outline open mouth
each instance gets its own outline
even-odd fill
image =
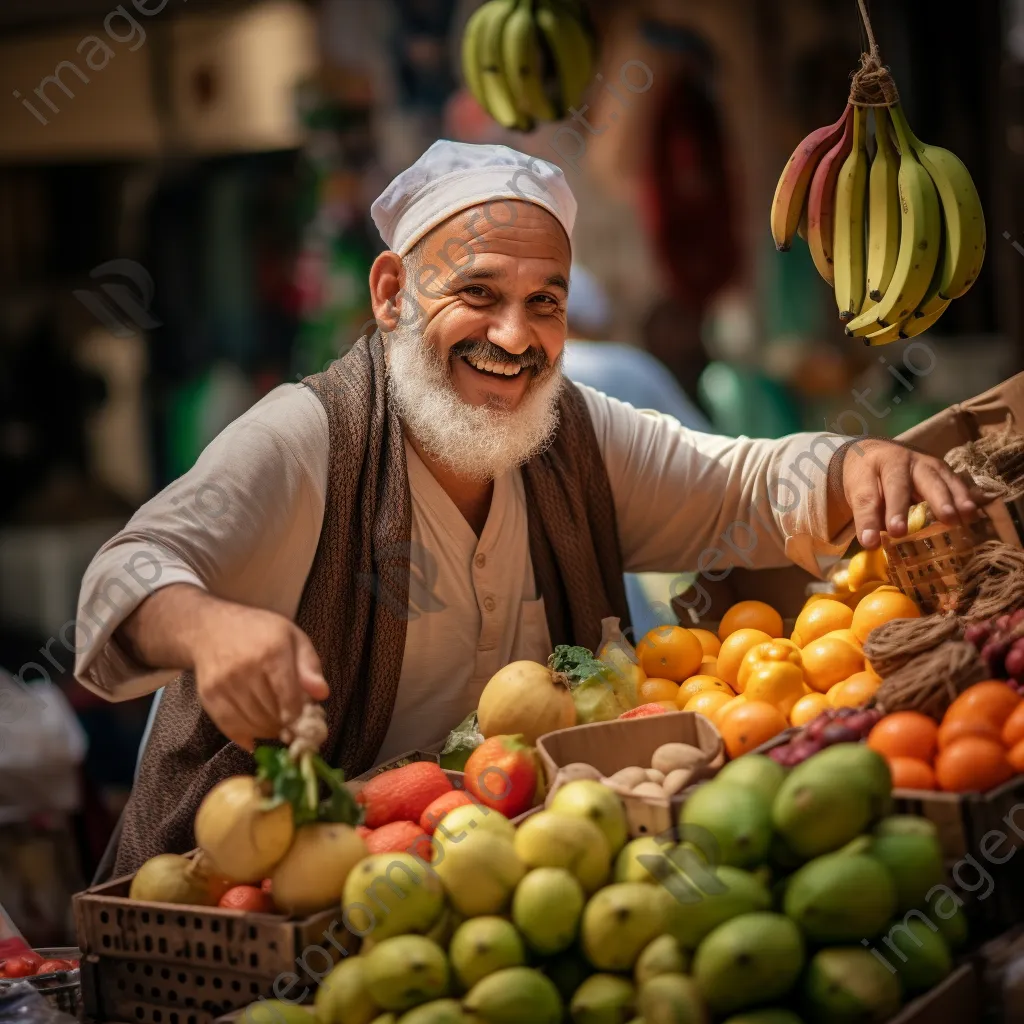
[[[488,359],[481,359],[468,355],[458,356],[464,362],[479,373],[496,378],[509,378],[518,376],[525,368],[522,364],[509,362],[499,362]]]

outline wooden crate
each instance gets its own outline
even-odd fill
[[[889,1024],[980,1024],[979,987],[976,968],[971,962],[960,966],[935,988],[907,1004],[903,1009]]]
[[[261,995],[269,998],[307,986],[312,990],[336,962],[359,949],[359,940],[345,930],[338,907],[301,919],[224,909],[133,901],[127,898],[131,877],[124,877],[87,890],[74,898],[73,905],[79,945],[82,950],[82,1003],[86,1021],[136,1021],[145,1024],[209,1024],[222,1013],[245,1006]]]

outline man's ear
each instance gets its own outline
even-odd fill
[[[370,270],[369,283],[372,309],[379,327],[385,331],[393,330],[399,325],[400,311],[400,295],[404,274],[404,269],[401,257],[393,251],[385,251],[377,256]]]

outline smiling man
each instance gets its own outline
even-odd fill
[[[308,700],[324,701],[330,733],[322,753],[352,775],[410,749],[435,747],[474,706],[488,677],[512,659],[545,660],[555,643],[597,644],[603,616],[627,617],[623,572],[700,570],[719,578],[729,567],[721,541],[737,523],[757,538],[744,554],[745,563],[764,567],[796,562],[813,571],[846,548],[852,518],[864,544],[877,547],[883,527],[902,534],[911,498],[926,498],[948,523],[975,510],[969,492],[943,463],[886,441],[861,441],[855,454],[837,435],[799,435],[778,441],[722,438],[689,431],[671,417],[643,412],[566,380],[561,371],[576,203],[558,168],[503,147],[438,143],[390,185],[371,210],[388,249],[374,263],[368,280],[378,329],[322,373],[276,390],[214,439],[190,472],[155,497],[97,554],[82,584],[76,673],[81,682],[114,701],[165,688],[125,819],[117,870],[130,871],[150,855],[190,848],[195,808],[212,785],[229,774],[251,772],[254,741],[275,737]]]

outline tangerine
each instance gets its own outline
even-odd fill
[[[850,627],[854,614],[853,610],[839,600],[827,599],[814,602],[801,611],[795,623],[794,633],[799,634],[801,647],[805,646],[829,632]]]
[[[936,781],[935,774],[930,764],[923,760],[917,758],[904,756],[895,756],[887,758],[892,778],[893,789],[928,790],[936,790]]]
[[[867,672],[861,671],[854,674],[830,688],[827,695],[832,707],[860,707],[867,703],[874,695],[880,684],[876,678]]]
[[[943,750],[952,743],[966,736],[982,736],[1001,741],[1001,733],[999,727],[984,718],[964,714],[950,718],[945,718],[938,728],[937,737],[938,749]]]
[[[718,638],[723,641],[730,635],[740,629],[758,629],[774,638],[781,637],[783,633],[783,620],[781,614],[769,604],[755,600],[745,600],[733,604],[726,612],[719,623]]]
[[[755,749],[787,728],[786,718],[778,708],[766,702],[744,700],[743,703],[721,709],[716,724],[722,736],[730,758],[735,758]]]
[[[885,582],[873,581],[861,586],[842,598],[843,602],[853,609],[867,596],[886,586]]]
[[[750,703],[765,702],[779,709],[787,719],[794,705],[804,696],[803,674],[799,666],[788,661],[764,661],[755,666],[748,676],[744,692]]]
[[[679,684],[667,679],[648,676],[638,689],[638,704],[663,701],[675,701],[679,691]]]
[[[976,735],[962,737],[940,751],[935,763],[935,776],[940,789],[950,792],[985,792],[1009,780],[1014,774],[1014,770],[1001,743],[991,738]]]
[[[233,909],[255,913],[275,913],[275,908],[270,895],[264,892],[261,887],[250,885],[237,885],[227,890],[219,900],[218,907],[229,909]]]
[[[790,725],[797,727],[803,726],[814,719],[822,712],[828,710],[830,706],[827,696],[822,693],[812,692],[801,697],[794,705],[789,714]]]
[[[738,670],[736,687],[737,692],[743,692],[748,675],[758,663],[765,660],[779,660],[787,656],[781,652],[787,649],[795,653],[795,663],[800,665],[800,658],[799,649],[793,641],[783,638],[778,638],[754,646],[745,654]]]
[[[722,693],[730,697],[735,695],[731,687],[721,679],[705,675],[694,675],[679,685],[675,699],[677,706],[681,709],[693,697],[703,692],[713,691]]]
[[[718,677],[718,672],[717,657],[705,656],[702,661],[699,667],[698,674]]]
[[[1007,758],[1011,766],[1017,774],[1024,773],[1024,739],[1017,743],[1008,751]]]
[[[713,690],[708,690],[692,696],[682,708],[683,711],[698,713],[713,720],[716,713],[730,703],[734,698],[728,694]]]
[[[900,711],[887,715],[876,723],[867,737],[867,746],[889,759],[898,757],[915,759],[931,764],[938,746],[938,724],[928,716],[916,711]]]
[[[746,699],[745,695],[741,694],[729,699],[731,700],[715,713],[712,720],[716,726],[720,723],[722,717],[732,709],[740,706],[746,703]]]
[[[679,683],[694,674],[698,669],[704,654],[701,644],[691,631],[679,626],[659,626],[649,631],[636,646],[636,653],[645,674],[650,677],[667,679]]]
[[[1007,748],[1013,748],[1024,739],[1024,701],[1009,715],[1004,724],[1002,734],[1002,741]]]
[[[958,717],[984,718],[1001,730],[1011,715],[1021,704],[1022,698],[1004,682],[989,680],[974,684],[962,692],[949,706],[944,717],[945,721]]]
[[[830,631],[818,639],[834,638],[842,640],[859,650],[863,650],[861,642],[853,632],[852,630],[847,628]]]
[[[726,682],[734,686],[737,682],[739,670],[743,659],[749,650],[757,644],[769,642],[774,639],[762,630],[751,628],[742,628],[729,635],[723,642],[717,659],[720,677]]]
[[[888,564],[883,550],[879,548],[874,550],[862,550],[853,556],[848,567],[848,585],[851,592],[855,593],[861,588],[873,582],[880,584],[886,583],[888,579]]]
[[[852,611],[852,622],[848,624],[859,640],[863,643],[875,628],[892,620],[917,618],[921,617],[921,611],[912,599],[894,588],[887,588],[883,586],[862,599]]]
[[[709,630],[701,628],[690,628],[690,632],[696,637],[702,648],[705,658],[710,657],[716,657],[721,646],[721,642],[716,634]]]
[[[804,675],[808,684],[819,693],[826,693],[831,687],[856,673],[864,670],[865,664],[864,656],[860,649],[832,634],[827,634],[803,646],[802,653]]]

